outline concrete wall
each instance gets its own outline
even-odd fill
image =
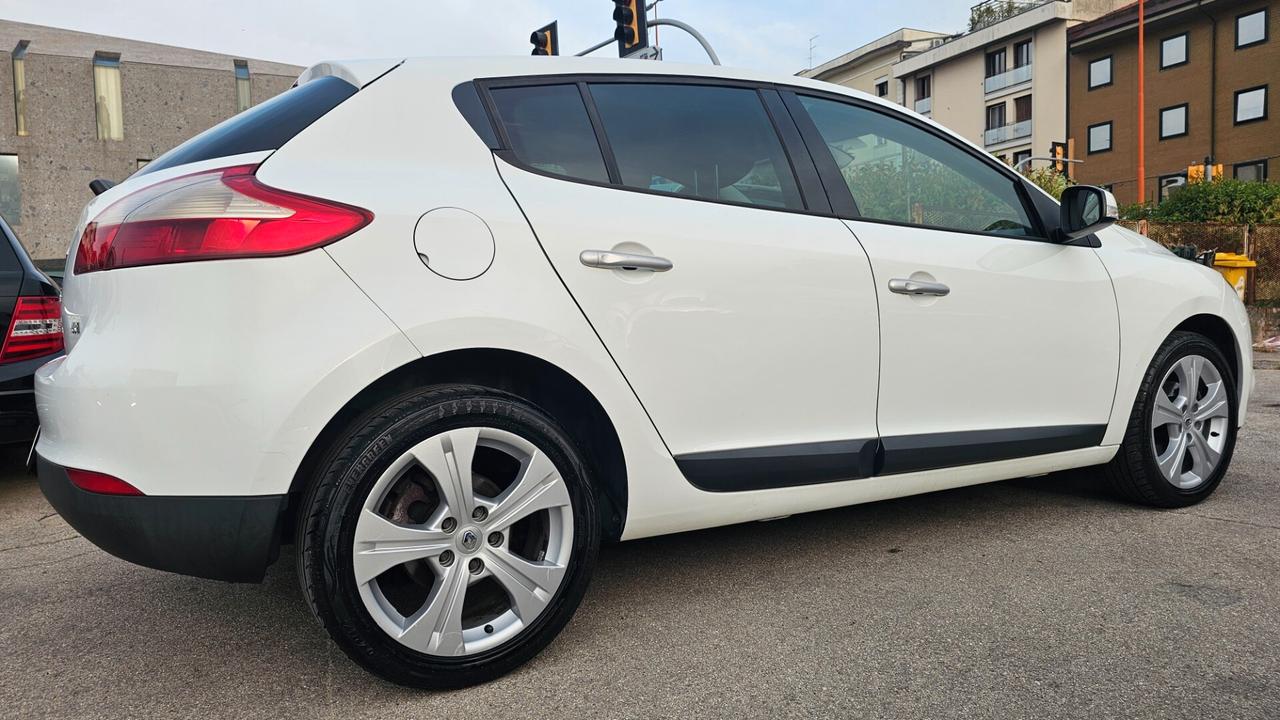
[[[40,38],[60,37],[61,30],[51,30],[32,38],[25,60],[27,136],[16,136],[11,44],[0,53],[0,154],[18,155],[21,208],[19,218],[7,218],[34,259],[51,259],[65,256],[83,205],[92,197],[87,184],[98,177],[119,181],[137,170],[139,160],[150,160],[236,112],[233,57],[220,55],[217,64],[208,59],[212,54],[195,51],[198,68],[136,61],[122,52],[121,73],[124,125],[124,140],[106,141],[97,139],[92,63],[93,45],[72,55],[43,53]],[[256,104],[289,88],[301,69],[272,63],[251,63],[251,100]],[[32,35],[31,26],[22,25],[8,34]],[[253,73],[254,67],[266,67],[286,74]],[[43,43],[65,51],[66,40]],[[155,59],[168,59],[154,52],[140,56]],[[139,44],[127,41],[126,51]]]

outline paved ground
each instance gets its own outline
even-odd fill
[[[1154,511],[1115,503],[1102,492],[1096,472],[1084,472],[1003,483],[753,524],[607,547],[586,602],[562,638],[527,668],[487,686],[446,694],[409,692],[368,677],[332,646],[304,608],[288,554],[260,586],[238,586],[185,578],[128,565],[93,548],[56,517],[12,458],[0,482],[0,717],[125,717],[716,717],[1263,718],[1280,716],[1280,371],[1262,371],[1231,472],[1214,498],[1188,511]]]

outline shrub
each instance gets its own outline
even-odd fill
[[[1280,223],[1280,184],[1223,179],[1186,185],[1151,210],[1149,215],[1152,220],[1167,222],[1203,222],[1241,224],[1257,224]]]
[[[1050,166],[1030,170],[1026,174],[1027,179],[1037,185],[1059,201],[1063,191],[1073,183],[1065,174],[1056,171]]]

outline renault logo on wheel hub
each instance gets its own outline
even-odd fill
[[[462,551],[468,553],[474,552],[479,548],[481,540],[479,533],[474,528],[466,528],[459,536],[459,543]]]

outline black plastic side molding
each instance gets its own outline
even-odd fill
[[[1028,457],[1101,445],[1106,424],[1091,424],[970,431],[821,442],[684,454],[675,457],[678,466],[689,482],[699,489],[712,492],[733,492],[798,486],[914,472]]]

